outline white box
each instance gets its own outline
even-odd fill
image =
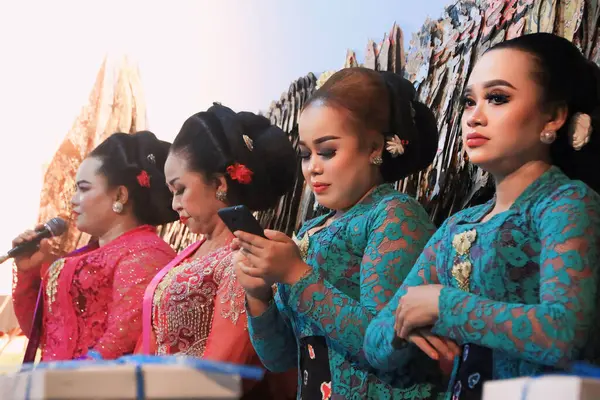
[[[582,378],[574,376],[549,375],[533,378],[521,378],[493,381],[489,381],[484,384],[483,395],[483,400],[520,400],[524,399],[529,400],[600,400],[600,379]],[[527,397],[522,396],[527,382]]]
[[[132,365],[90,365],[75,369],[40,369],[8,375],[0,376],[0,399],[47,400],[59,399],[63,400],[112,399],[137,399],[137,380],[136,367]],[[241,390],[241,378],[237,375],[231,375],[202,371],[182,365],[169,365],[150,364],[142,366],[145,399],[239,399]]]

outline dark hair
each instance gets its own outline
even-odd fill
[[[335,73],[314,93],[304,107],[304,109],[319,101],[329,106],[341,108],[349,113],[351,120],[359,130],[374,130],[388,137],[398,136],[402,141],[407,142],[404,153],[394,158],[385,148],[382,154],[383,162],[379,169],[385,182],[394,182],[419,171],[430,165],[437,151],[438,141],[437,121],[429,108],[416,100],[416,92],[412,83],[394,72],[379,72],[365,68],[346,68]]]
[[[514,49],[530,54],[535,61],[533,77],[542,89],[541,105],[544,110],[550,110],[554,107],[567,105],[568,109],[567,121],[557,133],[557,138],[550,148],[552,162],[572,179],[582,180],[596,191],[600,191],[600,174],[597,170],[600,151],[600,90],[600,68],[594,63],[586,59],[574,44],[564,38],[548,33],[537,33],[523,36],[500,43],[492,47],[489,51],[501,49]],[[570,121],[573,115],[578,112],[590,115],[594,130],[588,143],[578,151],[572,147],[568,133]]]
[[[226,107],[216,103],[206,111],[195,114],[186,120],[171,147],[171,152],[184,155],[189,170],[202,173],[207,181],[224,175],[228,184],[227,200],[231,204],[243,204],[255,211],[263,211],[276,206],[278,199],[294,187],[296,172],[296,153],[286,134],[279,128],[272,125],[267,118],[248,112],[237,113]],[[227,171],[227,167],[240,163],[253,172],[250,183],[245,183],[232,179]]]
[[[122,186],[126,187],[133,206],[133,214],[140,223],[157,226],[177,220],[178,216],[171,208],[172,197],[165,182],[164,165],[169,152],[170,143],[158,140],[152,132],[142,131],[134,134],[116,133],[110,136],[92,151],[88,156],[100,159],[102,164],[98,171],[104,175],[111,187]],[[149,187],[142,186],[138,180],[138,175],[144,170],[149,178]]]

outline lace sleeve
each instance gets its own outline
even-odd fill
[[[436,268],[436,254],[442,250],[445,226],[441,226],[431,238],[403,283],[392,299],[378,314],[372,321],[367,330],[364,343],[364,349],[365,355],[371,366],[383,371],[388,371],[400,369],[410,361],[414,352],[409,351],[406,346],[407,342],[403,342],[401,348],[392,347],[392,342],[396,335],[394,330],[395,314],[400,299],[406,292],[409,287],[439,283]]]
[[[146,248],[124,257],[120,260],[115,268],[113,286],[113,297],[108,310],[107,328],[104,334],[93,349],[99,353],[105,359],[113,359],[133,352],[142,330],[142,301],[145,289],[158,271],[172,259],[172,255],[159,248]]]
[[[577,357],[588,336],[592,322],[597,317],[596,300],[600,262],[600,203],[596,194],[570,185],[549,197],[532,217],[537,227],[541,239],[539,304],[532,305],[504,303],[469,294],[453,288],[444,288],[441,293],[439,319],[434,328],[434,333],[452,338],[460,343],[473,343],[503,351],[523,359],[551,366],[563,365]]]
[[[41,285],[40,271],[18,272],[13,264],[13,277],[12,298],[14,310],[21,329],[25,335],[29,336],[32,326],[34,313],[35,311],[38,293]]]
[[[317,273],[313,273],[302,279],[291,288],[289,306],[303,318],[308,318],[318,330],[359,362],[368,365],[362,350],[366,329],[373,318],[388,302],[404,280],[433,231],[433,227],[425,213],[415,201],[394,198],[378,204],[360,267],[360,299],[356,300],[343,292],[324,279]]]
[[[247,321],[245,309],[245,291],[237,281],[230,258],[224,270],[215,299],[215,307],[210,332],[208,336],[203,358],[224,362],[239,364],[249,364],[256,358],[256,354],[252,346],[247,328]]]
[[[248,315],[248,327],[252,344],[264,366],[271,372],[285,372],[298,366],[298,348],[294,332],[291,323],[282,310],[284,309],[284,304],[280,295],[280,290],[285,290],[282,285],[278,285],[278,290],[274,297],[274,300],[269,307],[262,315],[254,317]]]

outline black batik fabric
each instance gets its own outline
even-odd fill
[[[328,348],[324,337],[318,336],[311,336],[300,339],[300,362],[301,386],[301,400],[326,400],[331,398],[331,374],[329,360]]]
[[[463,346],[463,350],[454,385],[452,388],[452,400],[481,400],[482,397],[483,385],[486,381],[491,380],[493,375],[493,354],[491,349],[477,345],[471,344],[467,344]]]

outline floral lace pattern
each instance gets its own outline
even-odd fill
[[[362,348],[365,332],[371,320],[387,303],[404,280],[434,229],[425,211],[415,200],[394,190],[390,185],[381,185],[362,201],[328,226],[312,235],[306,261],[315,270],[293,286],[279,285],[275,302],[263,315],[249,319],[249,327],[253,343],[265,366],[272,371],[282,371],[298,365],[298,339],[316,336],[324,337],[328,349],[331,372],[331,398],[342,399],[374,398],[387,399],[426,399],[434,397],[441,388],[436,386],[437,378],[421,371],[436,371],[435,365],[427,365],[427,358],[415,353],[410,367],[403,371],[388,373],[374,370],[366,361]],[[308,230],[323,224],[329,216],[323,216],[307,223],[300,231],[298,237],[302,238]],[[303,377],[299,375],[299,388]]]
[[[100,248],[93,246],[86,250],[64,258],[63,267],[57,277],[56,290],[50,312],[47,305],[51,302],[47,290],[44,291],[46,308],[43,315],[42,360],[48,361],[73,359],[86,354],[90,350],[96,350],[104,359],[111,359],[133,352],[142,328],[141,318],[142,298],[145,288],[157,271],[176,255],[167,243],[157,236],[153,227],[143,226],[127,233]],[[39,273],[17,273],[13,294],[16,313],[26,332],[29,332],[33,312],[40,280]],[[46,288],[48,275],[47,270],[42,270],[43,282]]]
[[[558,168],[553,167],[527,188],[508,211],[494,216],[489,221],[480,222],[493,206],[493,202],[465,210],[450,218],[434,235],[400,290],[369,327],[365,341],[365,353],[373,366],[389,370],[397,368],[406,360],[405,349],[395,350],[388,344],[393,336],[394,312],[407,287],[437,283],[444,285],[439,300],[439,318],[433,329],[436,334],[456,340],[460,344],[474,344],[493,349],[493,380],[536,374],[561,366],[573,360],[599,361],[600,341],[592,332],[597,332],[600,326],[597,316],[598,292],[598,271],[600,267],[600,196],[581,182],[569,180]],[[450,271],[456,254],[451,242],[455,235],[477,228],[477,238],[470,250],[471,272],[470,293],[460,290]]]

